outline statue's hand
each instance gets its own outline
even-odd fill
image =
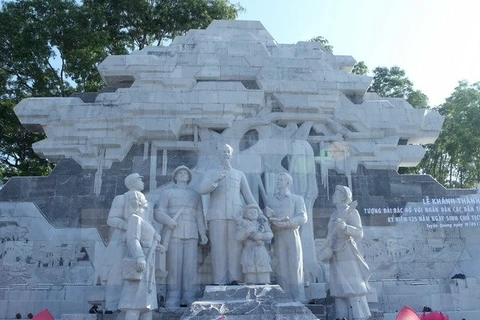
[[[246,222],[243,218],[237,217],[235,218],[237,225],[237,226],[242,227],[246,227]]]
[[[208,240],[208,236],[207,238],[206,234],[202,234],[200,235],[201,239],[201,244],[203,245],[207,244]]]
[[[170,229],[172,230],[176,228],[177,224],[173,219],[170,219],[167,224]]]
[[[214,181],[214,183],[217,183],[223,180],[226,176],[226,172],[224,172],[222,171],[217,177]]]
[[[159,244],[161,240],[161,235],[159,233],[155,233],[154,236],[155,239]]]
[[[146,265],[146,261],[144,257],[138,257],[136,263],[136,271],[139,272],[143,272],[145,269]]]
[[[160,244],[157,245],[157,249],[158,249],[160,253],[165,253],[166,251],[166,247]]]
[[[127,222],[124,221],[121,226],[121,229],[125,231],[127,230],[127,224],[128,226]]]
[[[271,220],[272,224],[276,227],[282,229],[286,229],[288,226],[288,221],[279,220],[275,219],[276,220]]]
[[[271,218],[270,220],[273,225],[278,228],[283,229],[294,229],[295,227],[291,222],[288,216],[287,218],[277,219]]]
[[[267,218],[271,218],[275,216],[275,212],[270,208],[267,205],[264,209],[264,213]]]
[[[255,240],[263,240],[262,237],[263,239],[263,234],[259,232],[253,232],[252,235],[252,239]]]
[[[251,224],[247,224],[245,227],[246,231],[251,234],[255,233],[257,228],[256,227],[255,225]]]
[[[335,221],[337,226],[340,230],[345,230],[345,229],[347,225],[345,221],[341,219],[338,219]]]

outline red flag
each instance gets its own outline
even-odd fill
[[[440,312],[431,312],[429,313],[424,313],[421,318],[421,320],[449,320],[449,317]]]
[[[401,309],[396,318],[396,320],[420,320],[420,319],[416,313],[416,312],[409,308],[409,307],[406,306]]]
[[[33,320],[55,320],[52,314],[46,309],[37,314],[31,319]]]

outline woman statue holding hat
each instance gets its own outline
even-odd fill
[[[143,188],[143,183],[138,173],[137,176],[133,176],[130,182],[132,187],[128,192],[124,194],[124,200],[125,216],[129,216],[126,222],[126,254],[122,262],[122,274],[124,282],[118,307],[125,315],[125,320],[152,320],[152,311],[158,307],[155,277],[155,252],[158,246],[160,252],[165,252],[163,246],[159,244],[161,237],[156,231],[152,223],[147,200],[141,191]]]
[[[107,220],[107,224],[113,229],[113,233],[103,258],[103,272],[102,279],[106,286],[106,297],[105,310],[116,311],[119,303],[121,290],[123,286],[122,267],[122,260],[127,250],[126,241],[127,222],[133,211],[129,209],[129,204],[126,200],[136,193],[140,193],[144,188],[144,184],[141,176],[137,173],[131,173],[124,180],[125,187],[129,190],[126,193],[116,196],[112,203]]]

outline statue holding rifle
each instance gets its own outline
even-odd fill
[[[208,240],[202,208],[201,196],[187,185],[191,181],[192,175],[191,171],[185,166],[178,166],[173,173],[173,178],[174,186],[165,190],[161,193],[158,206],[155,212],[155,220],[165,225],[162,234],[163,244],[166,248],[167,288],[166,307],[169,308],[179,307],[182,303],[189,304],[196,300],[198,267],[197,264],[197,251],[199,235],[201,244],[206,244]]]

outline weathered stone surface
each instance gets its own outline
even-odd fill
[[[277,44],[259,22],[233,21],[215,21],[207,30],[193,30],[175,40],[169,47],[149,47],[126,56],[110,56],[98,68],[109,88],[97,93],[84,93],[68,98],[36,98],[23,100],[14,110],[28,129],[45,131],[47,139],[36,144],[35,149],[51,161],[61,158],[50,177],[14,177],[0,191],[0,252],[1,281],[0,292],[0,309],[10,314],[28,301],[39,307],[48,303],[57,318],[64,312],[73,313],[88,310],[87,298],[91,283],[100,284],[98,267],[111,234],[106,223],[109,207],[114,197],[125,192],[123,178],[134,171],[143,175],[150,194],[171,181],[171,173],[180,164],[193,168],[193,186],[205,171],[216,165],[215,156],[217,143],[230,143],[238,153],[232,164],[245,173],[252,191],[263,209],[265,196],[273,194],[272,174],[286,170],[295,171],[296,179],[304,181],[293,192],[304,196],[316,244],[303,243],[309,252],[303,256],[315,260],[315,248],[324,240],[328,218],[334,209],[330,202],[331,192],[337,184],[351,187],[365,230],[365,239],[359,243],[372,270],[378,296],[377,308],[392,313],[400,303],[424,302],[408,290],[413,288],[428,295],[430,303],[447,308],[475,309],[473,294],[449,285],[441,285],[437,296],[426,286],[401,282],[405,278],[424,278],[442,283],[458,272],[470,278],[480,277],[480,239],[477,231],[480,224],[480,203],[437,205],[423,203],[430,199],[480,199],[476,190],[447,190],[430,177],[422,175],[399,175],[396,171],[399,166],[412,166],[419,162],[424,151],[418,144],[433,142],[438,135],[443,119],[438,113],[413,108],[401,99],[382,98],[373,93],[364,93],[372,78],[348,73],[355,62],[352,57],[331,55],[318,43]],[[211,270],[207,247],[203,247],[199,263],[203,279],[208,283]],[[400,297],[392,290],[382,290],[396,280]],[[467,219],[463,221],[446,221],[447,217]],[[77,280],[81,289],[71,290]],[[469,288],[477,288],[478,284],[469,282]],[[69,301],[61,297],[68,291]],[[49,298],[39,296],[48,291]]]
[[[207,286],[203,297],[199,300],[193,303],[190,308],[182,317],[183,320],[198,319],[207,319],[218,318],[223,316],[227,319],[297,319],[318,319],[302,303],[293,301],[279,286],[271,285],[265,285],[251,286],[247,285],[245,286]]]
[[[85,313],[87,314],[62,314],[61,320],[97,320],[97,315],[95,314],[91,314]]]

